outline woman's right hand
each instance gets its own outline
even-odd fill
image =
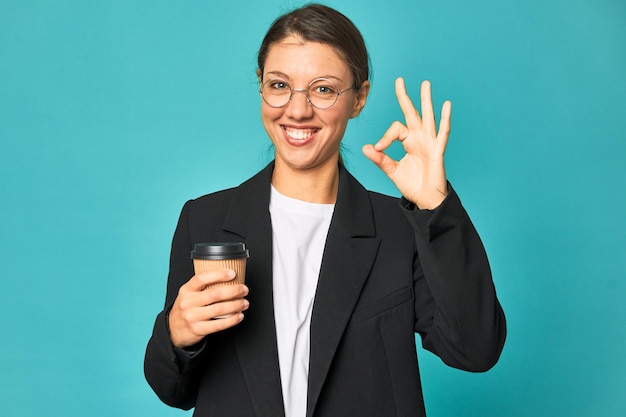
[[[206,287],[213,284],[230,281],[235,278],[235,270],[224,269],[215,271],[206,272],[195,275],[179,289],[178,295],[169,314],[169,324],[170,338],[174,346],[181,348],[192,346],[201,341],[206,335],[221,331],[239,324],[244,318],[243,312],[249,307],[249,302],[244,298],[248,293],[248,289],[244,284]],[[215,319],[219,317],[225,318]]]

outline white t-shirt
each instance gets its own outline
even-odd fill
[[[335,204],[319,204],[306,202],[281,195],[272,187],[269,209],[272,223],[273,241],[273,279],[274,311],[277,336],[280,374],[286,417],[304,417],[306,413],[310,344],[310,327],[312,310],[325,243]]]

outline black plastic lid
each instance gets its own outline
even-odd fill
[[[194,249],[191,253],[191,259],[217,260],[247,258],[249,257],[249,251],[245,249],[245,244],[241,242],[209,242],[205,243],[201,243],[195,244]]]

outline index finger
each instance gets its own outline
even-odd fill
[[[408,128],[411,130],[414,128],[421,126],[422,121],[421,121],[419,113],[416,109],[406,90],[404,79],[400,77],[396,79],[395,87],[397,99],[405,118],[406,123]]]
[[[185,285],[189,291],[202,291],[209,285],[222,282],[226,282],[231,280],[235,278],[236,274],[234,270],[230,269],[220,269],[211,271],[201,272],[193,276]]]

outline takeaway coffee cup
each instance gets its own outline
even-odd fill
[[[232,280],[225,282],[211,285],[211,286],[243,284],[245,282],[246,264],[250,252],[245,248],[245,244],[241,242],[208,242],[195,244],[194,248],[191,253],[194,265],[195,274],[214,270],[227,269],[231,269],[235,271],[236,277]]]

